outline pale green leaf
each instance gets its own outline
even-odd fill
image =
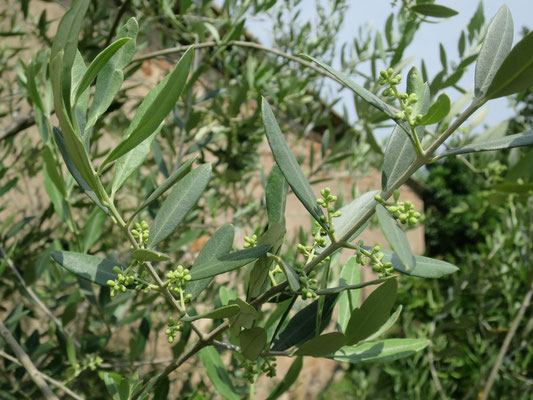
[[[335,360],[352,363],[365,363],[390,362],[402,358],[407,357],[423,349],[428,346],[430,340],[424,339],[387,339],[382,341],[370,342],[366,342],[354,347],[345,347],[328,357]]]
[[[229,400],[240,400],[240,397],[237,393],[232,383],[229,375],[216,349],[212,346],[208,346],[201,349],[198,354],[206,370],[206,372],[211,382],[217,391],[218,394]]]
[[[108,280],[114,280],[118,277],[113,271],[113,267],[117,266],[123,269],[125,268],[118,263],[110,260],[90,255],[67,251],[54,251],[52,254],[52,258],[61,266],[78,276],[84,279],[100,285],[106,286]]]
[[[409,242],[405,233],[399,224],[381,204],[376,205],[376,212],[380,226],[387,240],[406,268],[408,270],[413,269],[415,265],[415,260],[411,250]]]
[[[435,102],[430,107],[426,114],[422,118],[419,125],[430,125],[438,123],[444,119],[448,114],[451,107],[451,103],[449,97],[445,94],[441,94]]]
[[[359,305],[360,290],[354,289],[344,291],[339,295],[337,319],[340,331],[344,332],[348,323],[352,310]],[[360,269],[355,256],[351,256],[342,268],[340,274],[339,287],[351,285],[356,285],[360,283]]]
[[[241,351],[243,356],[249,360],[254,361],[260,356],[264,349],[266,344],[267,338],[267,334],[265,329],[260,327],[252,327],[252,328],[243,330],[239,336],[241,347]]]
[[[454,155],[478,152],[500,150],[532,145],[533,143],[533,130],[531,130],[516,134],[502,137],[502,138],[495,139],[451,149],[445,151],[439,155],[439,158]]]

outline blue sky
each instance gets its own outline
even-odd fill
[[[479,2],[475,0],[439,0],[435,2],[457,10],[460,14],[436,24],[424,23],[413,41],[404,57],[416,56],[414,63],[418,68],[420,64],[420,58],[424,58],[429,76],[432,77],[441,70],[439,54],[439,43],[442,43],[446,51],[448,60],[459,60],[457,44],[461,30],[465,29],[470,19],[476,10]],[[370,24],[382,31],[387,17],[393,9],[390,0],[353,0],[346,15],[344,24],[339,34],[340,42],[350,42],[357,33],[359,26]],[[533,6],[533,0],[483,0],[485,19],[486,24],[504,3],[511,9],[515,27],[514,44],[521,38],[520,32],[523,26],[532,28]],[[508,106],[508,100],[504,98],[489,102],[485,107],[489,107],[485,123],[489,125],[493,125],[512,115],[512,111]],[[267,46],[272,44],[271,22],[252,20],[247,25],[247,29]],[[468,90],[473,90],[475,64],[472,64],[469,70],[458,84]],[[315,4],[317,0],[302,0],[302,16],[312,19],[315,12]],[[344,88],[343,95],[344,103],[349,112],[349,118],[355,119],[352,95]],[[454,101],[460,94],[452,89],[445,91]],[[334,91],[338,88],[335,83],[331,84]],[[404,76],[410,67],[404,68]]]

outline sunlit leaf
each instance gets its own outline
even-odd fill
[[[387,240],[404,265],[405,265],[407,270],[414,268],[415,264],[415,260],[411,250],[409,242],[405,233],[393,216],[379,203],[376,207],[376,212],[380,226]]]
[[[387,339],[379,341],[371,342],[366,342],[354,347],[344,347],[328,357],[335,360],[352,363],[365,363],[390,362],[402,358],[407,357],[423,349],[428,346],[430,340],[424,339]]]
[[[84,279],[100,285],[106,286],[108,280],[113,280],[117,279],[117,274],[113,272],[113,267],[117,266],[124,269],[119,263],[106,259],[90,255],[67,251],[54,251],[52,254],[52,258],[61,266],[78,276]]]

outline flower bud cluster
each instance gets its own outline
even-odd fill
[[[148,241],[150,235],[150,231],[149,231],[147,222],[143,220],[141,223],[136,223],[134,227],[135,228],[131,230],[132,235],[135,239],[140,247],[144,248]],[[132,244],[131,249],[134,249],[134,246]]]
[[[255,382],[255,377],[263,373],[265,373],[269,378],[275,377],[277,373],[276,370],[277,366],[276,362],[275,357],[265,357],[263,362],[259,368],[259,361],[254,361],[244,360],[240,365],[243,370],[243,375],[246,380],[251,384]]]
[[[378,274],[379,278],[384,278],[393,275],[394,271],[392,263],[390,262],[383,263],[382,261],[385,255],[381,250],[381,246],[377,245],[375,246],[369,251],[363,248],[363,241],[358,241],[358,248],[356,251],[356,262],[364,267],[368,263],[372,270]]]
[[[183,265],[178,265],[175,270],[167,272],[166,277],[169,280],[164,284],[169,286],[168,287],[171,292],[179,295],[181,305],[183,310],[185,309],[185,304],[192,300],[192,296],[190,293],[185,296],[185,289],[186,283],[190,281],[192,277],[189,273],[190,271],[182,266]]]
[[[394,74],[394,70],[391,68],[386,69],[388,70],[381,70],[380,73],[379,84],[382,85],[388,85],[386,84],[393,86],[397,85],[401,82],[402,78],[401,74]]]
[[[252,237],[245,236],[244,239],[245,243],[246,242],[243,246],[245,248],[249,248],[258,246],[257,245],[257,239],[258,239],[257,235],[253,234]]]
[[[177,320],[172,317],[169,317],[167,323],[168,328],[165,331],[165,335],[167,335],[168,339],[168,343],[171,344],[173,343],[178,333],[182,331],[183,329],[182,325],[180,324],[179,319]]]
[[[389,68],[388,70],[383,70],[380,72],[379,85],[389,85],[389,87],[383,90],[382,94],[384,97],[395,98],[400,102],[401,110],[395,114],[395,118],[409,123],[413,127],[418,125],[424,115],[418,114],[414,115],[413,105],[420,101],[415,93],[407,94],[409,93],[399,93],[396,87],[401,81],[402,77],[399,73],[395,75],[393,69]]]
[[[375,197],[376,201],[385,206],[391,215],[401,223],[410,227],[414,227],[418,223],[421,216],[420,212],[415,211],[413,203],[411,201],[399,202],[399,192],[397,189],[394,194],[394,203],[387,202],[383,200],[381,196],[377,195]]]
[[[88,355],[87,357],[82,360],[81,364],[77,363],[74,367],[75,368],[74,372],[74,376],[79,376],[84,370],[89,369],[92,371],[94,371],[103,363],[103,359],[101,357],[93,355]]]
[[[113,280],[109,280],[106,282],[109,287],[112,288],[110,295],[111,297],[115,297],[119,292],[125,293],[128,287],[135,285],[135,290],[138,291],[143,290],[144,285],[145,286],[143,281],[147,274],[147,272],[143,270],[139,277],[133,270],[134,263],[124,271],[118,266],[113,267],[113,272],[117,275],[117,279]],[[151,287],[151,285],[144,288],[144,293],[148,293]]]

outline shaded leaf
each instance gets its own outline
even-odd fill
[[[480,143],[475,143],[460,147],[447,150],[440,154],[438,158],[453,155],[487,151],[499,150],[525,146],[533,145],[533,130],[530,130],[517,134],[506,136],[496,139],[490,140]]]
[[[425,16],[440,18],[446,18],[454,16],[458,14],[458,12],[450,8],[441,5],[429,3],[424,3],[422,4],[418,4],[411,6],[411,10]]]
[[[131,254],[131,258],[142,262],[143,261],[155,262],[160,261],[167,261],[171,259],[168,255],[158,251],[149,249],[137,249]]]
[[[292,266],[287,263],[282,259],[280,259],[281,261],[281,265],[280,265],[287,279],[290,289],[294,292],[298,292],[300,288],[300,280],[299,282],[300,275],[296,272]]]
[[[150,230],[150,236],[147,245],[152,248],[169,236],[177,227],[188,213],[197,203],[204,191],[209,181],[211,173],[211,164],[203,164],[186,175],[174,188],[163,203],[154,220]]]
[[[376,212],[380,226],[387,240],[406,268],[408,270],[414,268],[415,264],[415,260],[411,250],[409,242],[405,233],[393,216],[379,203],[376,207]]]
[[[387,339],[380,341],[363,343],[354,347],[345,347],[328,357],[338,361],[354,363],[390,362],[402,358],[407,357],[423,349],[428,346],[430,340],[424,339]]]
[[[241,351],[243,356],[249,360],[254,361],[260,356],[264,349],[266,344],[267,338],[267,334],[265,329],[260,327],[252,327],[252,328],[243,330],[239,336],[241,347]]]
[[[286,200],[288,189],[287,182],[276,163],[271,170],[268,178],[265,191],[267,212],[269,225],[276,223],[278,223],[285,227],[285,216]]]
[[[212,346],[208,346],[201,349],[198,354],[206,370],[206,372],[211,382],[221,396],[229,400],[240,400],[240,398],[232,384],[228,373],[216,349]]]
[[[401,304],[397,309],[381,327],[374,333],[365,339],[365,341],[369,341],[368,342],[376,340],[390,329],[398,319],[400,315],[403,308]]]
[[[344,344],[345,339],[344,334],[337,332],[331,332],[316,337],[304,343],[293,355],[302,356],[323,357],[329,354],[333,353],[341,348]]]
[[[52,254],[52,258],[61,266],[78,276],[84,279],[100,285],[107,286],[107,280],[114,280],[118,277],[113,271],[113,267],[117,266],[123,269],[125,268],[116,262],[106,259],[90,255],[67,251],[54,251]]]
[[[236,304],[231,304],[213,310],[209,312],[203,314],[191,316],[186,316],[180,319],[185,322],[191,322],[200,319],[222,319],[231,317],[235,315],[240,312],[240,307]]]
[[[389,318],[392,307],[395,301],[397,289],[397,283],[396,279],[390,279],[373,291],[366,300],[362,303],[361,307],[353,310],[345,332],[346,337],[345,344],[351,345],[365,339],[378,330]]]
[[[83,230],[83,252],[88,252],[101,236],[105,222],[107,218],[106,214],[101,211],[98,207],[95,207],[92,212]]]

